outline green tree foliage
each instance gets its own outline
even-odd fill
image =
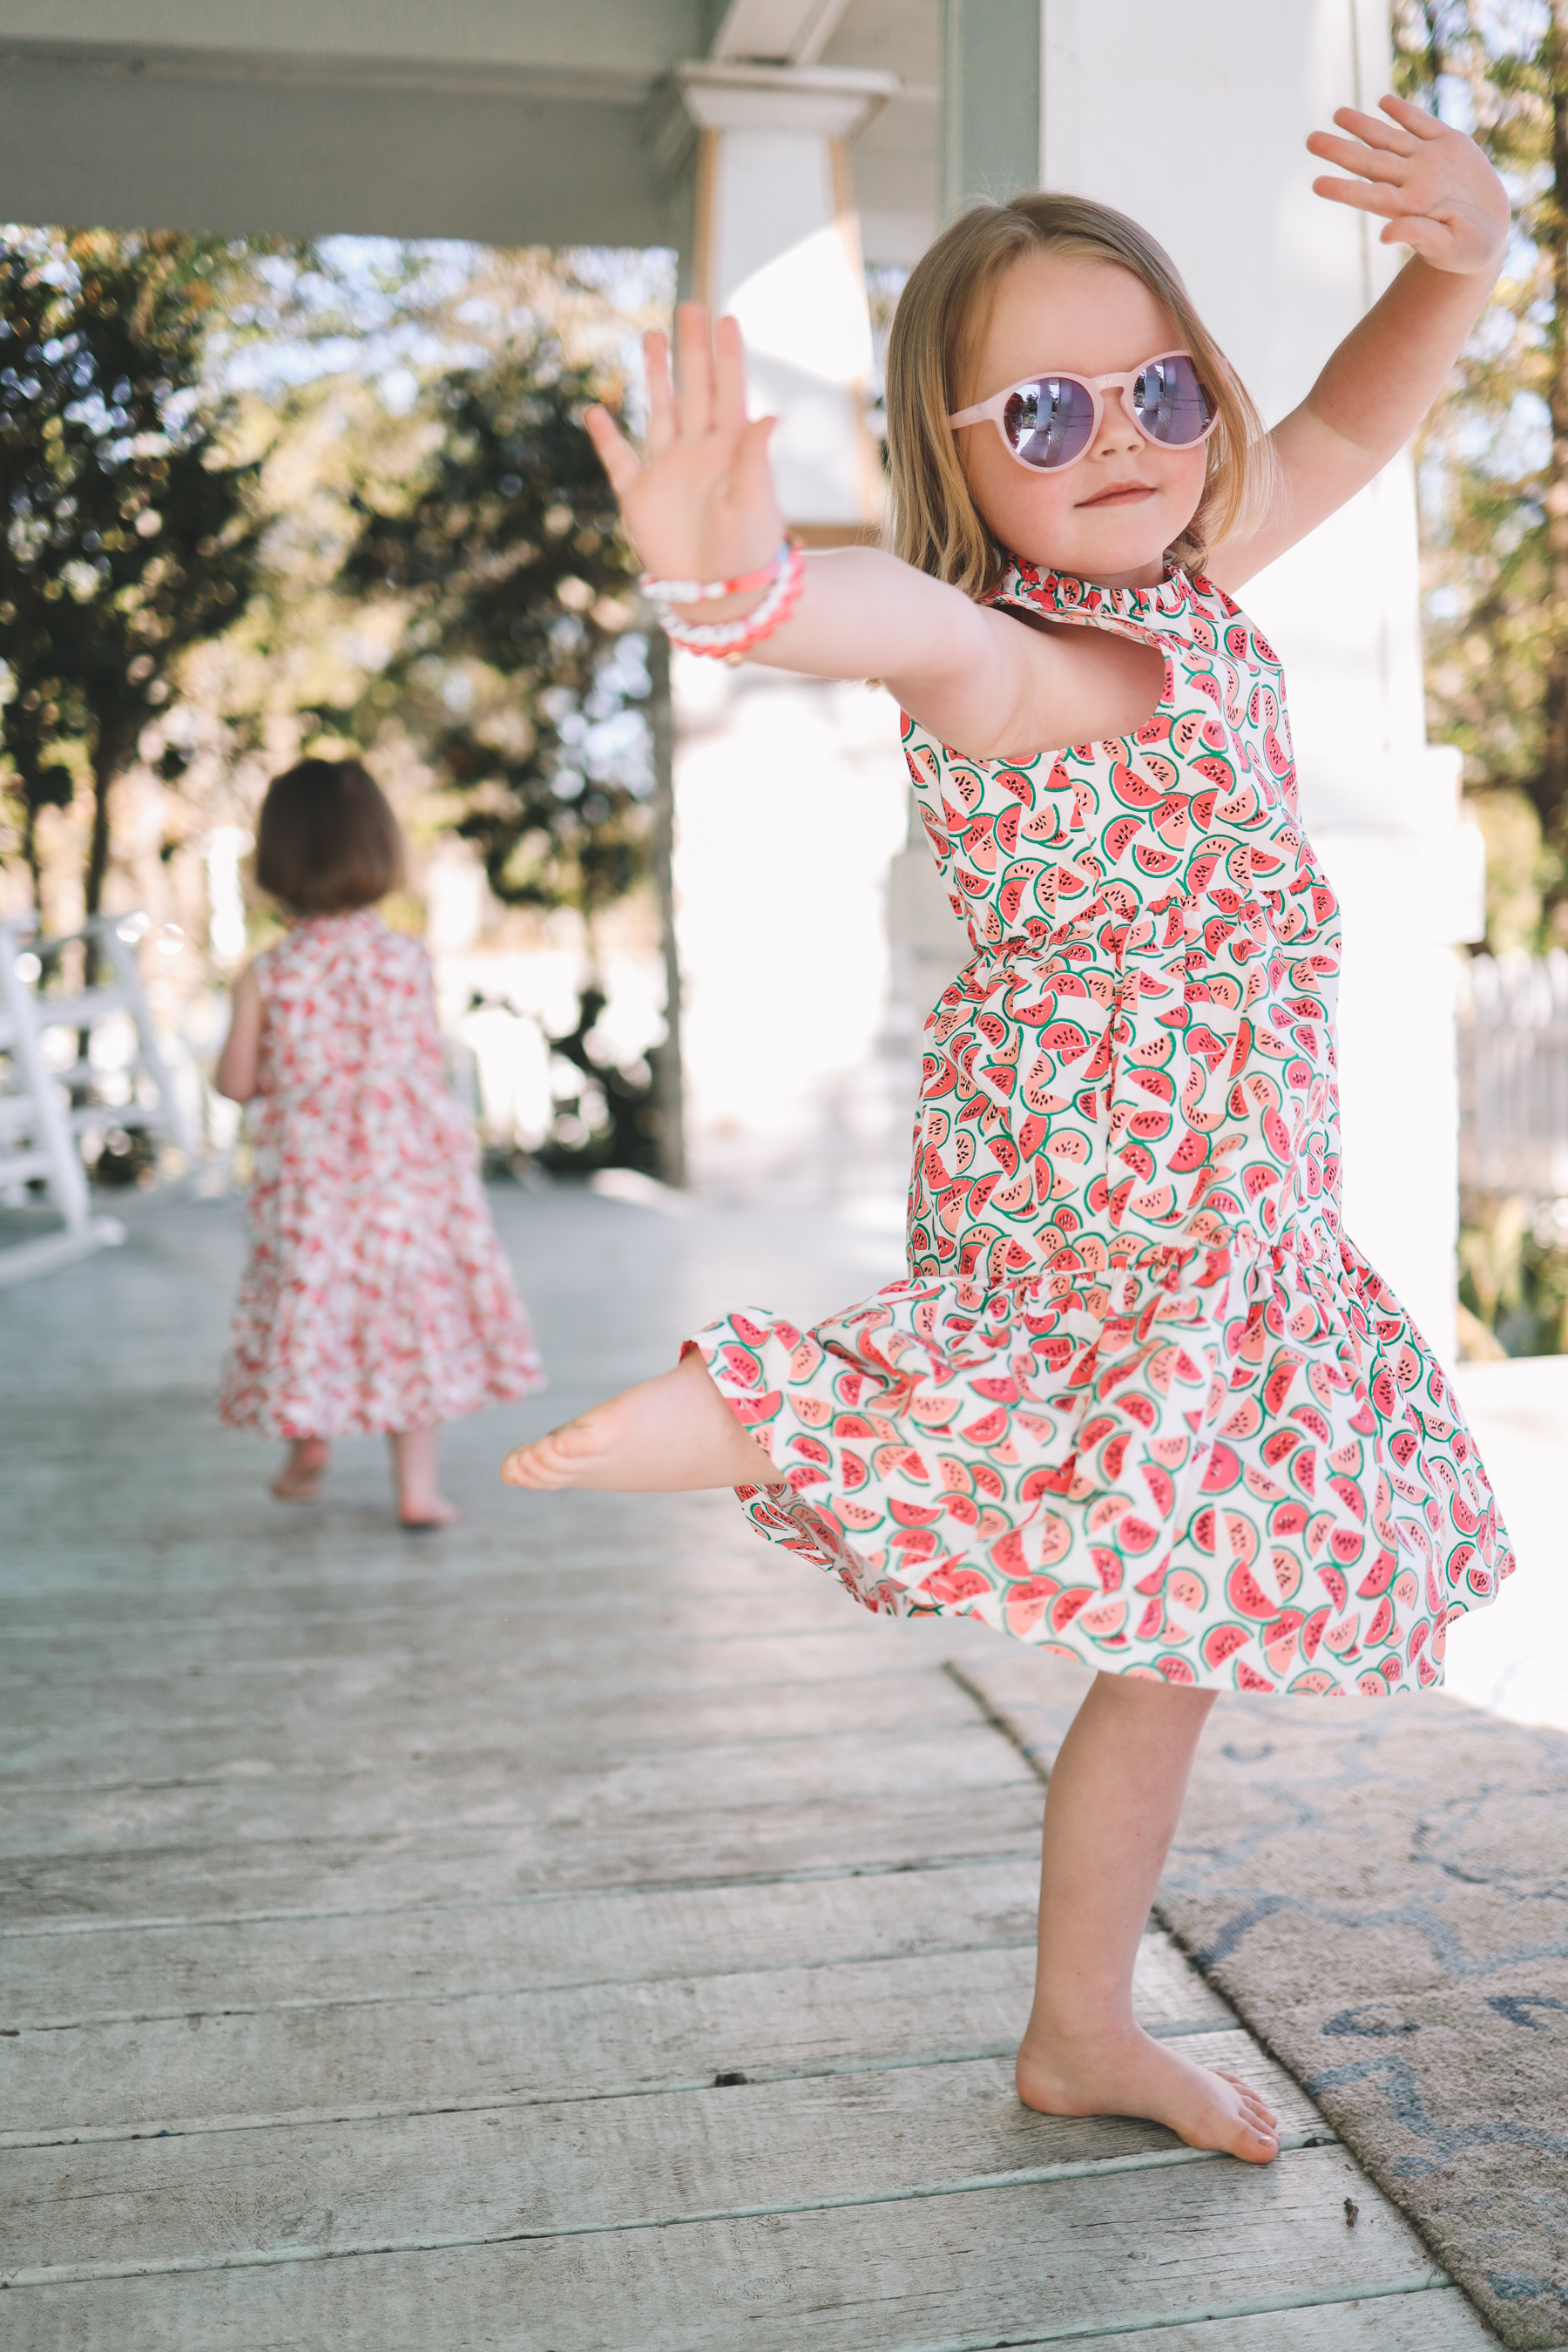
[[[645,708],[652,691],[647,636],[637,630],[633,572],[605,478],[580,422],[586,404],[619,393],[589,367],[570,365],[553,336],[542,330],[506,345],[483,365],[446,371],[426,384],[420,408],[431,443],[425,464],[393,499],[359,496],[360,532],[340,575],[342,589],[399,600],[406,615],[399,653],[366,695],[366,710],[319,715],[367,736],[392,715],[413,735],[457,806],[451,828],[478,849],[495,896],[509,905],[576,911],[584,921],[591,969],[572,1029],[550,1041],[558,1073],[556,1128],[540,1157],[573,1170],[603,1163],[654,1170],[663,1164],[656,1080],[647,1062],[624,1069],[600,1044],[596,1027],[606,1000],[595,966],[596,918],[650,879],[654,840],[652,732]]]
[[[447,371],[426,386],[422,410],[436,430],[426,462],[391,509],[359,499],[360,532],[341,575],[347,590],[398,597],[407,613],[400,654],[373,690],[372,700],[409,725],[458,803],[454,830],[479,848],[495,895],[508,904],[574,908],[590,922],[648,874],[651,771],[647,722],[637,707],[649,693],[646,638],[633,632],[632,575],[605,478],[579,421],[584,405],[614,390],[564,360],[554,340],[542,332],[479,368]]]
[[[150,718],[169,699],[173,669],[187,648],[226,629],[252,591],[258,556],[254,464],[229,462],[225,450],[231,404],[213,389],[205,368],[210,331],[251,267],[246,250],[210,237],[32,229],[0,236],[0,489],[6,530],[0,544],[0,653],[10,677],[0,736],[21,818],[24,854],[37,888],[37,817],[41,807],[73,797],[76,747],[90,773],[94,809],[83,890],[88,912],[98,911],[110,856],[112,788]]]
[[[1419,454],[1427,584],[1427,675],[1433,731],[1465,752],[1467,784],[1487,833],[1502,894],[1522,895],[1530,914],[1509,917],[1493,893],[1491,945],[1539,945],[1562,935],[1568,912],[1568,0],[1395,0],[1396,81],[1403,93],[1469,129],[1503,176],[1515,204],[1515,234],[1499,289],[1425,433]]]
[[[1470,1354],[1523,1356],[1568,1352],[1568,1202],[1512,1194],[1475,1197],[1459,1234],[1459,1297],[1461,1336]]]

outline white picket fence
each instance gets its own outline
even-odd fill
[[[1496,960],[1484,956],[1460,960],[1457,1011],[1460,1111],[1460,1181],[1466,1188],[1493,1193],[1521,1193],[1539,1199],[1568,1197],[1568,953],[1556,950],[1543,958]]]

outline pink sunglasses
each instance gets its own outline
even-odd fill
[[[1088,378],[1047,372],[1034,375],[948,417],[952,428],[994,421],[1011,456],[1032,471],[1058,470],[1071,465],[1087,453],[1100,434],[1104,410],[1101,394],[1114,387],[1137,429],[1153,444],[1181,449],[1205,441],[1219,423],[1217,409],[1189,352],[1176,352],[1152,357],[1132,371]]]

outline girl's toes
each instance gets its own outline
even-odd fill
[[[1232,2084],[1239,2095],[1242,2106],[1253,2118],[1271,2126],[1276,2121],[1276,2116],[1258,2093],[1242,2078],[1216,2069],[1221,2080]]]
[[[504,1460],[501,1475],[507,1483],[523,1486],[554,1489],[576,1484],[604,1458],[613,1434],[611,1418],[601,1409],[579,1416],[528,1445],[514,1449]]]
[[[573,1485],[604,1452],[604,1433],[597,1416],[589,1414],[550,1432],[539,1440],[512,1450],[504,1459],[500,1474],[505,1482],[518,1486],[552,1490]]]
[[[554,1483],[549,1476],[547,1463],[543,1457],[545,1442],[515,1447],[504,1457],[500,1475],[504,1482],[518,1487],[540,1487]]]

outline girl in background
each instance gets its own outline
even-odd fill
[[[220,1420],[287,1440],[290,1453],[271,1490],[280,1500],[312,1501],[328,1465],[333,1438],[384,1431],[391,1442],[399,1523],[409,1529],[445,1527],[458,1514],[439,1490],[437,1455],[442,1423],[537,1390],[543,1381],[527,1318],[493,1229],[467,1122],[446,1085],[428,957],[422,944],[385,926],[374,908],[405,879],[405,845],[390,803],[361,764],[309,759],[271,782],[259,816],[255,876],[289,918],[289,938],[258,956],[235,984],[231,1029],[215,1076],[218,1090],[251,1110],[250,1245],[219,1390]]]
[[[1491,1597],[1513,1561],[1460,1411],[1419,1330],[1342,1229],[1334,1029],[1339,908],[1300,822],[1279,659],[1233,599],[1243,584],[1357,493],[1409,438],[1489,299],[1510,228],[1506,193],[1471,141],[1393,97],[1308,143],[1339,171],[1317,193],[1378,216],[1412,258],[1327,362],[1305,402],[1268,434],[1161,247],[1121,213],[1048,193],[973,208],[937,238],[900,297],[887,365],[897,551],[804,554],[786,545],[735,323],[681,314],[679,387],[651,338],[648,449],[640,461],[603,411],[588,421],[676,643],[826,677],[882,677],[903,706],[908,763],[933,851],[973,950],[928,1022],[904,1277],[810,1330],[756,1307],[689,1337],[679,1366],[510,1454],[503,1474],[518,1486],[646,1490],[734,1486],[758,1531],[836,1574],[873,1610],[967,1617],[1099,1671],[1052,1769],[1046,1808],[1036,2001],[1016,2061],[1020,2097],[1045,2112],[1154,2117],[1192,2144],[1263,2164],[1279,2149],[1274,2117],[1251,2090],[1142,2032],[1131,2011],[1132,1963],[1175,1826],[1196,1740],[1217,1692],[1396,1695],[1437,1685],[1449,1622]]]

